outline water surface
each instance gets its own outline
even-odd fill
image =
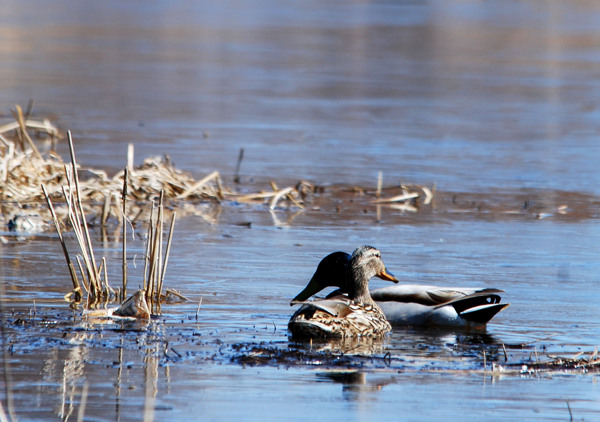
[[[97,420],[183,419],[195,414],[201,420],[293,420],[330,417],[350,419],[462,420],[465,414],[488,420],[566,420],[571,409],[574,419],[597,420],[599,411],[597,376],[578,373],[506,375],[492,378],[476,372],[485,366],[533,362],[551,355],[592,354],[600,336],[596,281],[598,270],[598,156],[599,9],[594,1],[550,2],[509,1],[500,4],[452,2],[356,2],[324,6],[319,2],[284,4],[261,1],[247,4],[164,2],[141,6],[137,2],[55,3],[39,0],[28,5],[8,1],[2,12],[0,90],[8,120],[8,108],[34,98],[36,116],[49,116],[64,129],[72,129],[81,164],[116,171],[124,166],[127,142],[135,143],[137,163],[145,156],[168,153],[176,166],[201,177],[217,169],[231,185],[239,148],[245,148],[240,189],[255,189],[272,179],[282,186],[302,179],[317,184],[374,187],[380,170],[387,186],[403,182],[437,186],[439,203],[412,213],[382,206],[378,217],[373,206],[335,210],[335,206],[299,212],[225,203],[212,224],[198,215],[178,220],[166,283],[192,299],[188,303],[166,307],[164,316],[147,325],[91,324],[61,300],[70,283],[58,241],[51,233],[19,236],[2,232],[0,276],[5,286],[5,337],[16,415],[23,420],[74,419],[86,396],[85,416]],[[405,281],[429,284],[502,288],[511,306],[496,317],[485,332],[423,331],[398,327],[370,358],[295,361],[265,357],[304,347],[288,341],[289,300],[303,288],[322,257],[335,250],[349,251],[363,244],[378,246],[389,269]],[[98,252],[112,261],[111,279],[117,284],[120,244],[113,236],[103,245],[98,232]],[[141,271],[131,259],[132,284],[139,283]],[[139,238],[132,244],[131,255],[144,248]],[[530,198],[534,213],[523,209]],[[254,362],[239,359],[256,353]]]

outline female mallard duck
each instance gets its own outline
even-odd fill
[[[373,276],[377,276],[383,279],[398,282],[397,278],[387,271],[378,250],[369,246],[363,246],[355,250],[341,270],[344,275],[344,284],[346,288],[347,296],[342,296],[309,302],[302,302],[296,298],[291,304],[302,303],[302,307],[294,313],[289,322],[288,327],[293,337],[303,337],[340,338],[364,336],[370,337],[383,335],[391,330],[391,326],[380,309],[369,294],[368,283]]]
[[[389,322],[396,325],[429,326],[450,326],[470,328],[482,328],[499,312],[510,305],[500,303],[501,298],[498,294],[504,291],[496,289],[459,288],[412,284],[410,285],[398,285],[377,289],[370,292],[371,296],[377,303]],[[306,288],[293,299],[292,304],[305,300],[329,286],[335,286],[340,288],[328,296],[339,295],[349,291],[344,274],[351,258],[346,252],[335,252],[325,257],[320,263],[315,273]]]

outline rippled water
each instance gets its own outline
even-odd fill
[[[273,179],[281,185],[303,179],[319,184],[375,185],[380,170],[389,186],[403,182],[436,185],[439,192],[459,192],[452,212],[442,205],[414,214],[383,206],[378,219],[372,206],[358,213],[311,209],[298,213],[225,203],[215,224],[193,215],[178,220],[166,283],[192,299],[189,303],[167,306],[164,317],[145,325],[87,324],[61,300],[70,282],[55,236],[2,234],[0,275],[5,283],[6,339],[16,414],[23,420],[74,419],[85,395],[85,416],[97,420],[183,419],[193,415],[200,420],[341,418],[351,419],[463,420],[465,414],[488,420],[567,420],[570,406],[574,419],[596,420],[599,413],[597,376],[576,374],[481,376],[485,352],[487,366],[531,361],[551,355],[591,354],[600,341],[600,313],[596,304],[599,243],[598,100],[600,11],[595,2],[410,3],[277,4],[266,1],[244,4],[165,2],[142,6],[134,2],[64,3],[33,1],[27,9],[15,1],[6,3],[0,22],[1,46],[0,91],[5,109],[36,99],[36,116],[51,114],[60,127],[73,130],[80,163],[113,171],[124,166],[127,142],[135,142],[137,161],[149,155],[168,153],[177,166],[199,177],[217,169],[230,184],[240,147],[246,150],[241,168],[242,186],[253,187]],[[333,250],[350,250],[364,243],[378,246],[389,269],[405,281],[429,284],[502,288],[511,306],[496,317],[483,334],[397,328],[372,357],[340,362],[291,362],[284,352],[307,347],[288,342],[286,324],[292,310],[288,301],[303,288],[321,258]],[[474,194],[487,205],[499,202],[518,211],[531,191],[538,203],[566,204],[568,214],[539,218],[526,213],[509,214],[459,201]],[[118,263],[119,242],[100,243],[99,252]],[[143,248],[139,239],[130,253]],[[507,346],[507,362],[500,345]]]

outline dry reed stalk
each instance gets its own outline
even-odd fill
[[[168,303],[178,303],[185,302],[189,301],[189,298],[188,298],[179,292],[173,289],[166,289],[166,293],[163,297],[161,294],[161,297]]]
[[[134,168],[134,144],[130,143],[128,144],[127,161],[127,168],[126,166],[127,173],[132,173]],[[124,179],[128,176],[125,174]]]
[[[239,183],[240,181],[239,170],[240,172],[241,163],[243,159],[244,155],[244,148],[240,148],[240,149],[237,162],[235,169],[234,176],[234,183]]]
[[[155,255],[156,259],[155,284],[154,282],[155,289],[152,293],[154,300],[156,314],[160,314],[160,277],[162,273],[163,262],[162,259],[163,230],[164,216],[164,209],[163,205],[164,193],[165,192],[161,191],[158,210],[158,218],[156,230],[156,251]]]
[[[253,202],[259,200],[269,199],[275,196],[277,192],[262,192],[258,193],[241,195],[234,198],[238,202],[246,203],[251,202]]]
[[[198,320],[199,313],[202,303],[202,299],[203,299],[201,296],[200,298],[196,312],[196,320]]]
[[[92,266],[94,272],[95,282],[98,283],[98,273],[91,240],[85,217],[85,214],[81,199],[81,192],[79,186],[79,180],[77,166],[71,133],[69,130],[67,133],[68,137],[69,147],[71,159],[71,162],[75,184],[75,190],[77,205],[79,209],[80,213],[81,220],[83,223],[83,227],[85,236],[86,244],[90,254]]]
[[[273,210],[277,207],[278,203],[285,198],[295,206],[299,208],[304,208],[304,205],[295,198],[303,196],[296,187],[287,187],[280,190],[275,183],[271,181],[271,186],[274,191],[272,192],[264,192],[241,195],[237,196],[233,194],[228,195],[234,198],[237,202],[248,203],[265,200],[269,199],[269,209]],[[299,185],[300,186],[304,185],[302,181]]]
[[[144,266],[144,279],[143,284],[145,293],[145,297],[152,314],[160,315],[161,309],[161,294],[169,258],[176,213],[172,214],[165,254],[162,254],[163,242],[164,212],[164,195],[161,195],[158,206],[153,204],[151,209],[150,222],[147,233],[145,261]]]
[[[292,187],[288,187],[277,191],[271,200],[269,206],[270,209],[273,210],[277,207],[277,203],[285,196],[289,196],[289,195],[296,190]]]
[[[172,213],[171,220],[169,231],[165,254],[163,262],[162,270],[160,275],[158,289],[157,293],[157,297],[160,298],[165,276],[169,257],[175,221],[176,217],[176,213]]]
[[[6,148],[10,148],[13,144],[13,143],[9,141],[0,133],[0,141],[4,146]]]
[[[87,272],[84,269],[83,265],[81,261],[81,257],[77,254],[76,258],[82,279],[83,283],[82,284],[85,290],[88,295],[88,301],[89,303],[90,289],[90,283],[86,275]]]
[[[435,186],[431,189],[425,186],[421,186],[421,190],[424,192],[425,196],[424,202],[423,200],[424,205],[426,205],[430,204],[433,199],[435,191]]]
[[[145,257],[148,262],[148,274],[146,292],[146,299],[152,312],[155,308],[154,303],[154,293],[156,289],[155,283],[156,279],[156,263],[157,265],[156,252],[157,248],[156,245],[158,235],[157,230],[158,220],[158,216],[155,216],[156,220],[151,216],[150,236],[148,239],[148,250],[149,254]],[[154,210],[154,203],[153,205],[153,212]]]
[[[218,171],[214,171],[208,175],[203,178],[192,186],[184,191],[184,192],[176,196],[176,199],[181,199],[189,197],[193,193],[199,190],[203,187],[209,182],[213,180],[213,179],[220,180],[220,176]]]
[[[25,119],[21,108],[18,104],[16,107],[16,112],[12,111],[13,115],[17,121],[19,125],[19,133],[21,138],[22,146],[22,150],[25,150],[24,145],[23,139],[25,139],[38,159],[43,159],[39,151],[31,138],[26,130],[26,126]]]
[[[51,124],[48,120],[44,120],[43,122],[26,119],[24,123],[26,128],[32,129],[47,133],[50,137],[58,137],[59,133],[58,129]],[[0,126],[0,135],[20,128],[20,123],[17,121],[1,125]]]
[[[80,213],[78,207],[73,204],[74,201],[72,187],[70,187],[68,191],[63,186],[63,194],[68,207],[68,218],[71,225],[77,241],[79,245],[82,259],[85,265],[86,273],[89,279],[88,290],[88,294],[92,296],[92,301],[99,296],[100,290],[97,269],[89,262],[94,258],[89,256],[84,237],[84,230],[82,227],[82,222]],[[70,186],[72,182],[69,176],[67,176]],[[82,270],[82,274],[84,274],[83,269]]]
[[[143,283],[144,289],[146,293],[146,299],[149,303],[150,299],[149,295],[150,273],[150,246],[152,242],[153,230],[153,223],[152,225],[154,211],[154,207],[153,205],[150,212],[150,216],[149,223],[146,238],[146,249],[144,259],[144,276]]]
[[[101,217],[101,224],[104,228],[107,224],[108,217],[110,212],[112,195],[108,193],[105,197],[104,205],[103,205]]]
[[[125,168],[124,173],[123,179],[122,200],[122,236],[123,240],[122,249],[122,295],[121,300],[124,300],[127,296],[127,270],[126,253],[127,245],[126,214],[127,190],[127,183],[129,171],[128,168]]]
[[[394,196],[389,198],[382,198],[374,200],[373,203],[385,203],[402,202],[417,198],[420,196],[418,193],[402,193],[404,194]]]
[[[570,419],[568,420],[573,421],[573,415],[570,405],[569,400],[565,400],[566,402],[567,407]]]
[[[52,217],[66,261],[68,266],[74,289],[71,295],[74,295],[73,300],[77,301],[81,300],[81,289],[74,266],[70,258],[62,233],[58,219],[57,219],[55,211],[50,198],[47,192],[45,185],[41,184],[48,206],[51,212]]]
[[[106,257],[103,257],[101,267],[103,268],[104,272],[104,294],[109,301],[112,298],[117,298],[117,296],[115,290],[111,287],[109,283],[108,278],[107,264]]]

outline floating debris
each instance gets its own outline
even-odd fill
[[[271,182],[272,192],[261,192],[257,193],[240,195],[230,193],[229,198],[241,203],[264,203],[268,201],[269,209],[274,211],[278,206],[278,204],[284,200],[288,201],[287,207],[291,205],[301,209],[305,208],[304,204],[308,201],[315,190],[315,186],[306,181],[300,181],[293,187],[278,188],[275,182]]]
[[[120,307],[113,312],[113,315],[125,317],[131,317],[141,319],[146,319],[150,318],[150,311],[148,305],[146,301],[146,292],[142,289],[140,289],[122,303]]]

